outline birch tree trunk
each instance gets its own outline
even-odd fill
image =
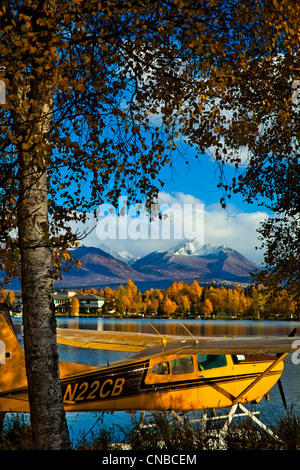
[[[69,437],[62,397],[58,360],[58,350],[56,338],[56,323],[53,305],[53,272],[51,247],[49,241],[48,182],[48,169],[51,156],[50,133],[52,122],[53,92],[51,88],[50,71],[43,82],[39,77],[32,81],[30,89],[25,92],[20,81],[16,93],[19,98],[19,113],[15,117],[15,121],[19,120],[19,125],[22,130],[22,140],[18,146],[19,176],[19,197],[18,220],[19,242],[21,257],[21,275],[25,356],[32,430],[35,448],[46,450],[69,449]]]
[[[34,165],[32,157],[28,159],[23,157],[21,173],[21,188],[23,200],[20,207],[19,224],[19,233],[21,256],[21,270],[25,357],[27,374],[32,430],[36,449],[50,449],[54,450],[65,449],[69,447],[69,438],[62,398],[58,365],[58,354],[56,338],[56,327],[55,316],[52,304],[53,285],[52,260],[50,248],[47,244],[48,218],[47,187],[47,171]]]

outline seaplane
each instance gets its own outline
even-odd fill
[[[155,329],[154,334],[145,334],[108,331],[57,329],[57,343],[78,347],[116,350],[131,352],[130,356],[110,364],[95,366],[60,361],[59,365],[63,401],[66,412],[99,411],[103,412],[126,411],[171,411],[175,413],[233,407],[249,403],[258,403],[280,379],[284,368],[284,358],[289,354],[296,351],[294,344],[295,336],[281,337],[195,337],[187,329],[182,336],[163,336]],[[0,342],[5,346],[0,363],[0,412],[30,412],[24,352],[19,342],[10,317],[4,312],[0,312]]]

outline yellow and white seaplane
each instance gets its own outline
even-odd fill
[[[227,407],[260,401],[279,380],[284,368],[284,358],[290,353],[295,351],[294,342],[295,338],[289,337],[241,338],[195,337],[190,333],[183,336],[170,336],[164,337],[158,332],[151,334],[145,334],[104,331],[57,329],[58,342],[78,347],[131,351],[134,355],[120,361],[98,367],[60,361],[60,375],[64,407],[67,412],[100,411],[162,411],[187,412],[193,410],[206,410]],[[11,321],[6,314],[0,312],[0,342],[6,346],[0,364],[0,412],[29,412],[29,404],[24,355]]]

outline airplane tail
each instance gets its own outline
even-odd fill
[[[24,352],[18,340],[10,315],[8,311],[0,307],[0,395],[6,392],[25,387],[27,387],[27,381],[25,365],[25,357]]]

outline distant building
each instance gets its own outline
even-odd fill
[[[75,292],[76,291],[63,289],[64,290],[61,290],[55,291],[53,298],[54,306],[56,314],[57,313],[69,313],[69,306],[70,298],[74,296],[77,293]]]
[[[93,294],[86,295],[84,294],[77,294],[76,297],[78,298],[79,302],[79,309],[80,313],[98,313],[103,305],[105,300],[104,298]]]
[[[70,308],[70,299],[74,296],[78,297],[79,303],[79,313],[87,313],[96,314],[100,312],[100,310],[104,303],[105,299],[99,296],[91,294],[86,295],[84,294],[79,294],[73,290],[64,289],[60,290],[55,290],[53,297],[54,308],[56,313],[64,313],[69,314]],[[22,313],[22,297],[21,292],[15,292],[14,313]]]
[[[13,309],[13,313],[23,314],[22,313],[23,306],[22,303],[22,295],[21,291],[15,291],[15,297]]]
[[[96,295],[90,294],[87,295],[83,294],[77,294],[75,291],[63,289],[65,290],[56,291],[53,298],[54,302],[55,310],[58,313],[68,313],[69,311],[70,301],[71,297],[76,296],[79,301],[79,313],[89,313],[94,314],[99,313],[101,308],[104,303],[104,298]]]

